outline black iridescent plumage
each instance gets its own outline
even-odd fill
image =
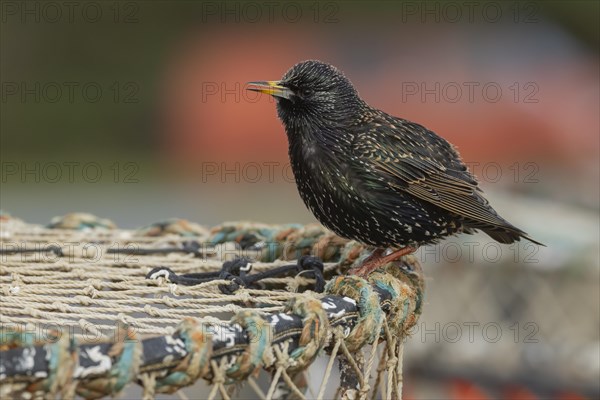
[[[498,242],[509,243],[525,238],[536,243],[523,232],[499,216],[482,195],[475,178],[463,163],[453,146],[433,132],[418,124],[392,116],[370,106],[361,99],[349,80],[333,66],[317,61],[305,61],[294,66],[277,82],[254,82],[255,90],[274,95],[277,99],[277,112],[285,127],[289,142],[289,154],[299,192],[304,202],[321,223],[341,236],[379,247],[417,247],[456,233],[482,230]]]

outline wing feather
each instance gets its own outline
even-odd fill
[[[476,223],[483,223],[498,227],[515,228],[497,214],[481,194],[476,179],[468,170],[453,147],[446,141],[420,125],[395,119],[391,130],[389,121],[384,121],[386,130],[381,123],[371,124],[368,134],[358,136],[354,147],[360,160],[371,168],[379,172],[389,187],[409,193],[418,198]]]

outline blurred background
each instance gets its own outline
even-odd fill
[[[405,390],[407,398],[591,399],[600,397],[599,144],[600,75],[599,70],[599,3],[594,1],[503,2],[387,1],[225,2],[155,1],[88,2],[1,1],[1,150],[0,208],[31,223],[47,223],[53,216],[83,210],[114,221],[119,227],[132,228],[174,216],[211,226],[225,221],[252,220],[270,223],[306,223],[315,221],[298,197],[287,157],[287,141],[271,98],[243,90],[249,80],[278,80],[291,65],[306,59],[319,59],[338,66],[349,77],[367,102],[392,114],[421,123],[456,145],[500,214],[549,246],[542,249],[526,243],[500,247],[483,235],[454,238],[418,252],[429,277],[425,312],[405,351]]]

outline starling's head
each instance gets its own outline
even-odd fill
[[[361,113],[357,112],[365,105],[350,81],[336,68],[323,62],[310,60],[298,63],[285,73],[280,81],[251,82],[247,89],[273,95],[277,100],[277,108],[279,117],[287,127],[317,122],[332,123],[351,120]]]

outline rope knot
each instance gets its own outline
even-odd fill
[[[395,356],[391,357],[390,357],[386,363],[386,366],[387,370],[390,370],[396,366],[398,362],[398,358]]]

